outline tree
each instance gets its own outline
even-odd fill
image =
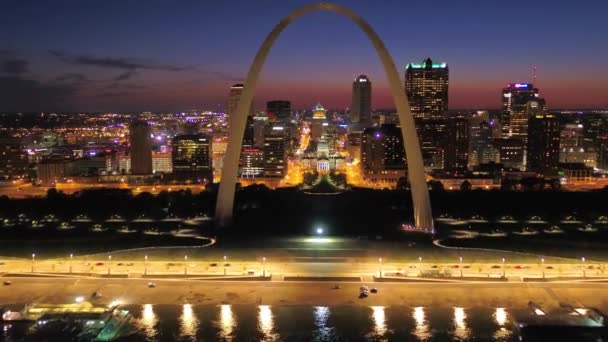
[[[430,191],[444,191],[444,187],[442,183],[440,181],[434,180],[430,180],[427,184]]]
[[[472,185],[468,180],[464,180],[466,181],[463,181],[460,187],[460,190],[463,191],[470,191],[472,189]]]

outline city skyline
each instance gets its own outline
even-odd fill
[[[4,111],[122,111],[210,109],[223,109],[230,85],[242,81],[258,44],[263,40],[271,25],[285,13],[309,2],[278,3],[263,7],[241,2],[239,14],[232,10],[236,3],[161,5],[143,11],[132,5],[83,5],[66,1],[60,4],[33,4],[3,5],[1,18],[8,28],[0,33],[0,38],[7,43],[0,52],[0,87]],[[494,4],[468,4],[464,6],[447,3],[434,7],[434,19],[407,14],[428,10],[423,4],[385,3],[381,6],[337,1],[364,15],[383,38],[402,74],[407,63],[419,63],[426,57],[447,62],[451,66],[450,108],[495,109],[500,107],[500,90],[508,82],[532,82],[532,68],[537,65],[538,77],[535,83],[552,109],[605,107],[608,102],[605,93],[608,83],[605,69],[597,68],[608,55],[600,26],[601,3],[593,6],[526,4],[525,11],[532,14],[528,31],[532,31],[534,38],[526,41],[512,31],[527,30],[512,23],[510,17],[524,10],[518,6],[500,7]],[[372,108],[393,108],[385,77],[371,47],[351,23],[326,13],[316,13],[289,28],[270,55],[255,95],[255,110],[263,110],[265,102],[279,98],[292,101],[293,108],[309,108],[319,101],[329,108],[350,107],[350,84],[356,75],[366,74],[375,82]],[[45,13],[40,19],[25,25],[15,22],[15,18]],[[408,25],[392,25],[398,18],[406,18]],[[554,25],[562,20],[574,25]]]

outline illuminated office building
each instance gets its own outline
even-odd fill
[[[360,75],[353,81],[352,92],[352,102],[350,110],[350,122],[352,123],[371,124],[371,97],[372,85],[370,79],[365,75]]]
[[[395,186],[398,179],[405,176],[407,167],[401,130],[396,125],[390,124],[386,124],[381,126],[368,128],[363,131],[361,146],[361,164],[364,180],[374,183],[383,183]]]
[[[517,138],[522,139],[525,143],[528,132],[528,120],[530,117],[543,114],[545,110],[545,100],[539,97],[538,89],[533,87],[532,83],[510,83],[502,90],[502,110],[500,122],[502,134],[500,135],[504,138]]]
[[[406,66],[405,75],[405,88],[411,110],[415,119],[444,119],[448,109],[448,97],[449,71],[447,63],[434,63],[429,57],[420,64],[411,63]]]
[[[150,126],[145,121],[137,121],[130,124],[129,128],[130,138],[130,145],[131,173],[135,175],[148,175],[153,173],[152,160],[152,153],[151,130]]]
[[[191,135],[181,135],[174,137],[172,144],[173,148],[172,153],[172,169],[173,175],[177,178],[190,180],[194,182],[212,182],[212,144],[211,140],[208,136],[201,134],[193,134]]]
[[[266,104],[266,114],[268,118],[268,121],[273,122],[277,121],[282,122],[288,121],[291,116],[291,106],[290,101],[275,100],[273,101],[268,101]]]
[[[528,123],[527,162],[526,167],[527,171],[531,171],[543,174],[551,174],[556,173],[559,163],[560,141],[560,121],[552,115],[538,115],[530,118]]]

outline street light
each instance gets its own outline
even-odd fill
[[[188,257],[186,254],[184,257],[184,274],[187,275],[187,263]]]
[[[228,275],[227,274],[226,266],[227,256],[225,255],[223,256],[224,262],[224,276]]]
[[[265,269],[266,257],[263,257],[262,259],[263,273],[263,277],[265,277]]]
[[[382,278],[382,258],[380,257],[378,258],[379,270],[379,277]]]
[[[322,235],[324,230],[322,229],[324,228],[318,227],[316,230],[317,235]]]
[[[72,273],[72,267],[73,255],[74,254],[70,253],[70,262],[69,269],[69,273]]]
[[[108,257],[108,275],[112,274],[111,273],[111,261],[112,257],[110,254]]]
[[[34,253],[32,253],[32,265],[31,270],[32,274],[34,272],[35,258],[36,254]]]
[[[502,257],[502,261],[503,267],[502,266],[503,272],[503,278],[506,277],[505,262],[505,257]]]
[[[586,278],[586,274],[585,265],[586,258],[583,256],[581,259],[582,263],[583,273],[583,278]]]
[[[544,257],[541,257],[541,262],[542,276],[543,280],[545,278],[545,274],[544,261],[545,261]]]
[[[463,277],[463,272],[462,265],[463,257],[461,256],[459,256],[460,268],[459,266],[460,272],[460,276]]]

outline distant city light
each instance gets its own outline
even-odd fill
[[[320,227],[316,229],[317,234],[319,235],[323,234],[324,231],[322,227],[321,229]]]

